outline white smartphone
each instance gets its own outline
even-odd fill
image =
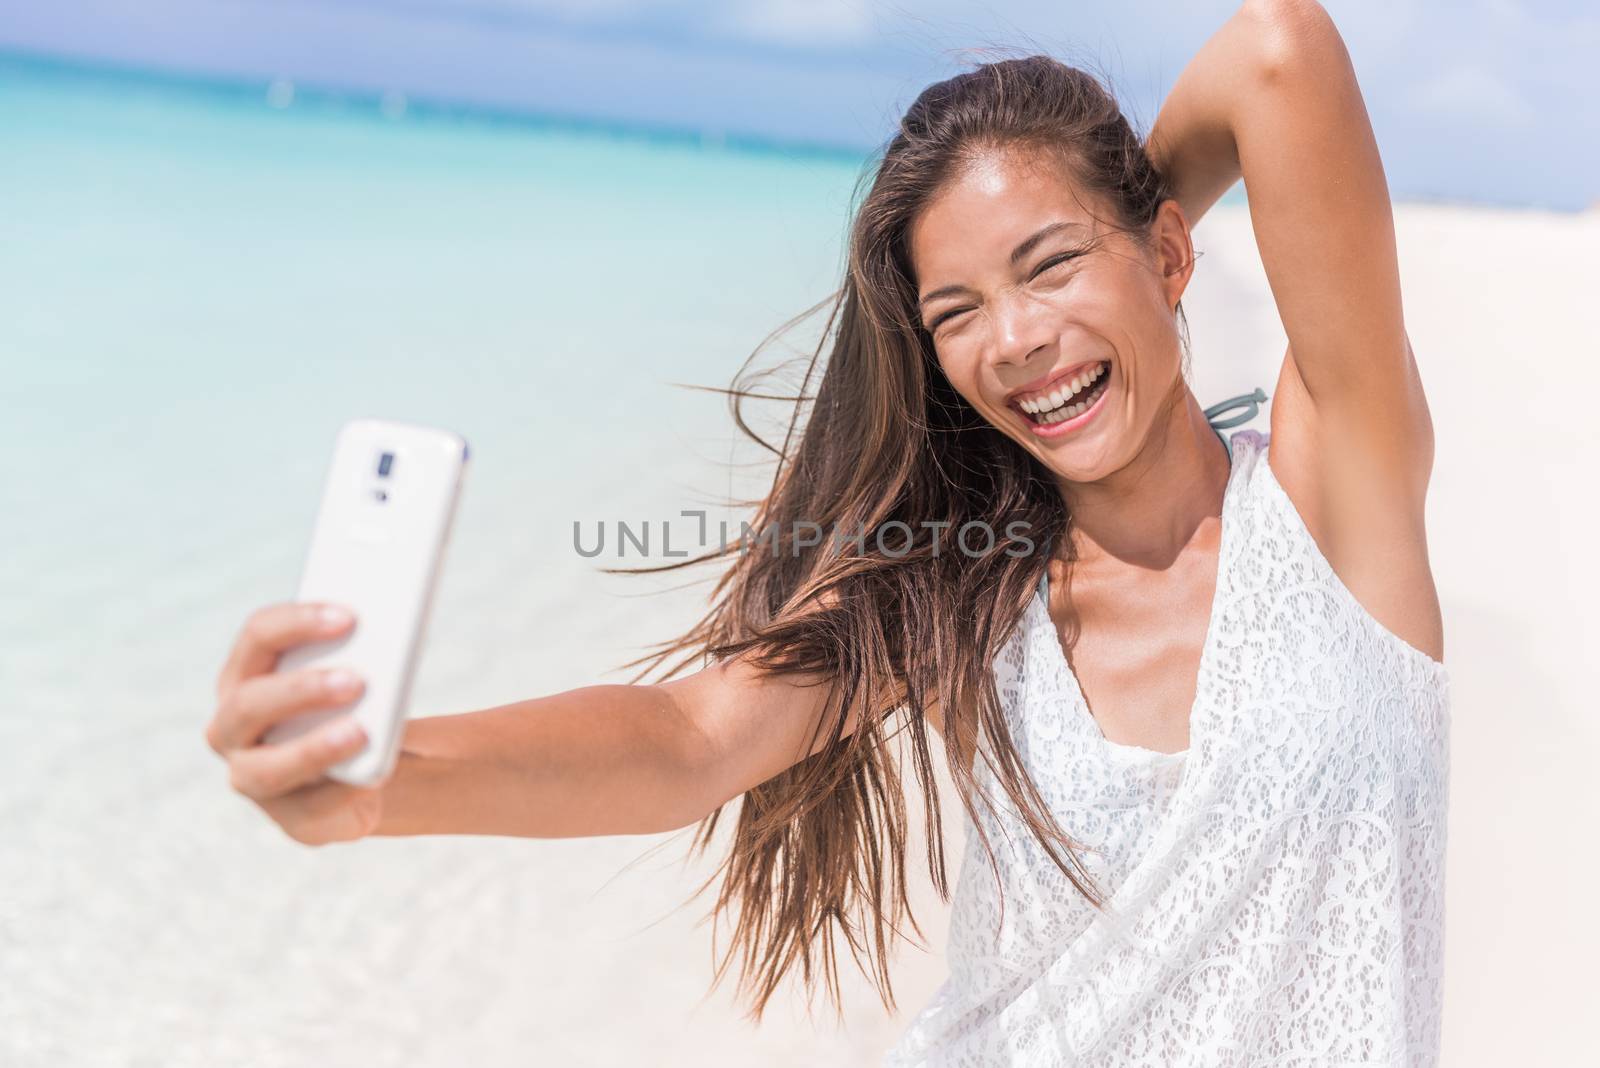
[[[468,463],[468,443],[460,436],[447,430],[377,419],[356,419],[339,430],[296,600],[343,604],[357,616],[354,626],[339,639],[296,646],[280,657],[278,669],[348,666],[366,682],[363,694],[352,706],[311,711],[274,726],[263,737],[269,744],[296,737],[339,715],[353,714],[367,733],[368,743],[361,751],[329,768],[329,778],[370,787],[386,779],[397,761],[411,686],[431,602]]]

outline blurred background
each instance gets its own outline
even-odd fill
[[[470,439],[474,457],[414,693],[413,715],[459,712],[629,676],[616,667],[684,629],[704,609],[710,571],[638,579],[599,571],[665,559],[586,559],[573,550],[573,524],[672,524],[675,548],[696,528],[678,513],[761,492],[762,478],[719,397],[677,384],[724,386],[769,334],[837,288],[853,188],[918,91],[998,49],[1048,52],[1106,76],[1142,132],[1186,61],[1235,8],[1231,3],[446,0],[0,0],[0,1062],[11,1065],[873,1064],[943,979],[944,905],[920,877],[925,946],[900,953],[894,1014],[851,972],[843,1023],[790,987],[756,1029],[711,978],[710,894],[684,905],[712,864],[683,862],[688,835],[538,841],[463,837],[379,839],[314,851],[295,844],[227,786],[225,769],[201,739],[221,661],[250,610],[293,595],[335,430],[368,414],[444,426]],[[1582,686],[1595,646],[1594,469],[1600,450],[1588,401],[1600,384],[1593,250],[1600,245],[1599,15],[1586,3],[1327,0],[1358,71],[1394,198],[1408,322],[1438,431],[1429,524],[1454,700],[1444,1064],[1572,1063],[1593,1049],[1582,1028],[1600,936],[1592,902],[1594,699]],[[1238,186],[1195,229],[1203,258],[1186,297],[1200,403],[1274,385],[1284,340]],[[823,325],[812,319],[763,350],[763,365],[811,351]],[[960,850],[959,807],[947,799],[948,846]]]

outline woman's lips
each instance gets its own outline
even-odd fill
[[[1043,378],[1011,392],[1007,398],[1007,404],[1014,407],[1020,404],[1022,399],[1040,393],[1046,393],[1054,387],[1069,381],[1074,377],[1102,364],[1109,365],[1110,360],[1103,360],[1088,361],[1062,369]]]
[[[1103,374],[1099,383],[1091,387],[1091,392],[1098,388],[1098,392],[1089,408],[1075,416],[1057,422],[1045,424],[1038,423],[1014,404],[1013,408],[1033,433],[1041,437],[1052,438],[1076,431],[1095,418],[1104,407],[1113,387],[1114,363]]]

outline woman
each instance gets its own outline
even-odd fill
[[[710,666],[654,685],[600,685],[483,711],[411,720],[393,778],[368,791],[319,778],[363,741],[331,730],[273,747],[258,742],[271,722],[358,696],[327,673],[271,671],[285,648],[339,634],[351,621],[313,605],[272,605],[252,615],[222,672],[208,742],[229,761],[231,782],[302,843],[436,833],[561,836],[664,831],[697,823],[704,848],[725,802],[743,798],[716,911],[739,907],[732,947],[758,1015],[791,967],[837,996],[837,934],[893,1006],[886,959],[906,906],[904,784],[888,742],[904,739],[928,810],[931,878],[947,893],[926,726],[938,732],[970,829],[951,919],[950,978],[891,1054],[892,1063],[1187,1064],[1433,1063],[1438,1043],[1448,688],[1422,516],[1433,451],[1430,419],[1402,320],[1392,220],[1382,167],[1350,64],[1333,24],[1315,2],[1246,2],[1183,72],[1144,145],[1095,79],[1043,56],[993,63],[927,88],[905,115],[855,220],[832,348],[755,525],[775,535],[733,559],[708,618],[646,661],[703,653]],[[1178,326],[1194,260],[1190,227],[1242,174],[1261,253],[1289,341],[1266,433],[1222,434],[1188,389]]]

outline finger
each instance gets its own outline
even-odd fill
[[[219,754],[258,745],[266,732],[276,724],[309,711],[342,706],[356,700],[364,690],[364,681],[347,668],[309,668],[244,678],[229,694],[214,719],[208,738]]]
[[[366,743],[366,734],[352,716],[341,716],[309,733],[281,744],[258,746],[234,750],[229,755],[229,782],[235,790],[254,801],[262,803],[280,798],[323,777],[330,766],[359,752]]]
[[[343,606],[318,602],[287,602],[266,606],[251,614],[244,623],[217,680],[217,690],[219,698],[244,679],[271,672],[276,666],[279,656],[287,649],[307,642],[332,638],[347,630],[355,621],[353,613]]]

